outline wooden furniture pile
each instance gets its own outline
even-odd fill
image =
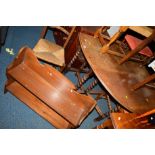
[[[123,76],[119,78],[117,82],[124,80],[128,82],[126,85],[130,95],[134,95],[130,96],[132,100],[126,104],[123,100],[119,102],[121,104],[129,110],[124,112],[115,113],[111,113],[110,116],[111,119],[100,125],[96,128],[106,128],[109,124],[110,129],[112,125],[115,128],[155,128],[155,113],[154,109],[155,97],[154,83],[149,82],[154,82],[155,78],[154,73],[150,75],[146,70],[146,68],[142,65],[146,64],[148,57],[150,60],[154,60],[154,54],[149,47],[151,43],[154,44],[155,36],[155,30],[149,27],[131,26],[122,26],[116,34],[106,42],[106,37],[100,37],[100,33],[97,37],[98,37],[102,47],[98,50],[106,57],[106,53],[113,55],[111,62],[116,58],[117,63],[113,63],[114,67],[113,69],[117,67],[118,70],[121,74],[121,70],[128,72],[128,77],[123,78]],[[142,40],[137,38],[131,35],[125,34],[123,42],[120,42],[118,39],[129,29],[138,33],[146,37]],[[120,43],[124,43],[124,40],[126,41],[129,48],[128,52],[126,53],[119,47],[119,51],[117,48],[116,50],[117,43],[120,47]],[[146,61],[146,62],[141,61],[137,59],[133,58],[136,54],[144,55],[147,59],[143,59]],[[138,92],[140,98],[149,102],[145,105],[142,100],[142,102],[133,96],[138,95]],[[121,90],[122,89],[120,84],[120,93],[122,94]],[[126,99],[128,100],[129,96],[127,94]],[[114,75],[115,79],[118,74]],[[126,71],[125,67],[129,67]],[[149,107],[151,104],[152,101],[152,107]],[[107,122],[111,122],[107,125],[106,127]],[[116,57],[121,57],[117,59]],[[134,73],[132,78],[132,73]],[[151,100],[148,98],[151,97]],[[102,81],[105,82],[107,81]]]
[[[19,53],[12,63],[7,67],[6,73],[7,77],[7,81],[5,85],[5,92],[9,91],[20,100],[48,121],[57,128],[75,128],[79,127],[82,122],[93,109],[96,108],[96,101],[89,95],[82,94],[78,93],[77,89],[73,83],[64,76],[61,72],[64,71],[72,70],[71,66],[78,58],[78,61],[82,61],[85,59],[77,56],[79,56],[80,49],[76,45],[75,53],[70,53],[69,60],[71,61],[67,64],[65,59],[67,56],[65,52],[67,47],[70,49],[69,52],[73,51],[67,46],[71,46],[74,39],[74,32],[76,32],[76,27],[73,27],[70,32],[61,27],[51,27],[65,33],[68,37],[65,41],[64,46],[61,46],[50,41],[44,38],[49,27],[44,27],[42,32],[41,37],[38,42],[33,49],[33,50],[27,47],[22,47]],[[51,63],[53,65],[59,66],[60,72],[54,68],[46,63]],[[80,66],[76,66],[74,72],[79,72],[83,70]],[[44,60],[46,62],[45,64],[44,65],[39,63],[38,59]],[[78,40],[78,34],[76,34]]]
[[[155,30],[149,27],[131,26],[121,26],[118,32],[117,31],[111,39],[108,34],[109,26],[97,27],[83,27],[75,26],[71,27],[51,26],[45,26],[43,29],[39,39],[33,50],[27,47],[23,47],[13,62],[8,67],[6,73],[7,77],[7,81],[5,86],[5,90],[10,92],[57,128],[75,128],[79,127],[83,120],[95,109],[99,115],[93,120],[96,121],[103,120],[103,123],[97,126],[98,129],[109,128],[155,128],[155,96],[154,73],[150,75],[145,66],[153,60],[154,60],[154,52],[149,44],[154,44],[155,36]],[[70,80],[65,77],[66,71],[73,71],[78,82],[74,85]],[[108,112],[102,111],[98,104],[98,100],[107,100]],[[56,43],[51,42],[50,40],[46,39],[46,32],[52,29]],[[137,37],[127,33],[131,31],[136,32]],[[46,64],[41,64],[38,59],[43,60]]]

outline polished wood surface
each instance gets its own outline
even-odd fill
[[[138,124],[134,122],[134,123],[130,120],[133,120],[136,116],[137,118],[138,114],[128,113],[111,113],[110,118],[111,116],[112,123],[114,127],[114,128],[119,129],[126,129],[137,128],[139,127],[135,125]]]
[[[112,96],[122,105],[127,109],[130,111],[135,112],[145,112],[154,108],[155,108],[155,89],[152,89],[146,86],[136,91],[132,91],[132,86],[141,80],[146,78],[149,75],[145,67],[139,67],[139,64],[135,62],[129,61],[121,65],[118,64],[119,60],[120,62],[120,57],[114,56],[110,54],[106,53],[101,53],[100,51],[102,47],[102,46],[98,39],[86,34],[80,33],[79,38],[82,50],[89,64],[99,80]]]
[[[55,127],[58,128],[63,129],[68,128],[72,128],[73,126],[66,120],[45,104],[42,101],[32,94],[30,92],[17,82],[14,82],[6,86],[6,89],[10,92],[20,100],[23,102],[34,111],[44,118],[45,119]]]
[[[113,129],[114,128],[112,123],[111,119],[108,119],[96,127],[98,129]]]
[[[74,84],[69,80],[62,74],[52,67],[46,64],[40,64],[30,48],[26,47],[22,48],[18,55],[12,63],[8,66],[7,71],[8,82],[6,86],[6,90],[8,84],[9,86],[12,82],[16,81],[45,104],[50,108],[52,109],[62,117],[66,119],[69,122],[75,127],[79,126],[84,119],[95,106],[96,104],[95,100],[89,96],[83,95],[76,92]],[[10,80],[9,76],[10,77],[15,81]],[[53,117],[53,115],[50,116]]]
[[[127,113],[111,113],[110,118],[111,116],[112,123],[114,127],[114,128],[121,129],[151,129],[155,128],[155,111],[154,109],[150,111],[143,114]]]

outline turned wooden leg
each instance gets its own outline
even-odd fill
[[[147,78],[136,84],[131,88],[134,90],[136,90],[142,87],[142,86],[155,79],[155,73],[151,75],[147,77]]]
[[[98,105],[97,106],[96,104],[95,109],[99,115],[100,116],[96,118],[95,121],[97,121],[101,119],[103,119],[107,117],[107,115],[103,113]]]
[[[87,73],[83,75],[84,76],[80,78],[80,80],[79,85],[78,83],[76,87],[78,88],[81,88],[82,84],[83,85],[91,76],[92,78],[93,72],[91,68],[90,71]]]
[[[47,32],[48,26],[44,26],[41,33],[40,38],[45,38],[45,36]]]
[[[70,69],[72,65],[78,57],[80,55],[81,49],[79,48],[76,52],[75,54],[69,63],[70,64],[67,64],[64,66],[60,68],[60,72],[65,72],[68,67]]]
[[[118,32],[113,35],[113,36],[108,43],[104,45],[101,49],[102,54],[103,53],[106,53],[108,50],[111,44],[115,42],[122,34],[123,33],[129,28],[126,26],[121,26]]]
[[[96,79],[87,87],[86,92],[92,91],[91,90],[98,84],[98,80]]]
[[[107,97],[107,103],[109,110],[110,113],[114,111],[113,110],[111,104],[110,98],[108,94]]]

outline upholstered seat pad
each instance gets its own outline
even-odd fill
[[[125,39],[129,45],[132,50],[133,50],[143,41],[135,37],[130,35],[127,35],[126,34]],[[139,53],[148,57],[152,57],[153,55],[153,54],[150,48],[148,46],[146,47],[139,52]]]

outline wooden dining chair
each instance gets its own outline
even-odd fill
[[[116,32],[112,38],[104,37],[105,36],[99,37],[99,39],[103,47],[101,48],[101,52],[104,53],[106,53],[113,54],[113,55],[121,57],[120,61],[119,62],[120,65],[124,63],[130,59],[136,61],[141,62],[142,65],[139,66],[141,66],[148,63],[149,62],[154,58],[154,56],[153,52],[148,45],[155,39],[155,29],[152,30],[152,29],[145,27],[139,27],[131,26],[129,27],[125,26],[121,26],[118,32]],[[134,36],[127,34],[125,35],[124,39],[128,45],[129,47],[127,54],[123,51],[122,54],[112,50],[110,48],[114,43],[118,44],[119,47],[122,43],[123,42],[117,40],[129,29],[129,28],[132,30],[137,32],[141,34],[146,37],[144,40],[142,40]],[[148,77],[145,77],[147,78],[136,83],[132,86],[131,87],[132,90],[136,90],[142,87],[155,79],[155,75],[153,73],[152,75],[148,75]],[[142,59],[141,59],[134,57],[137,53],[141,55]],[[109,40],[106,44],[104,40],[105,39]],[[122,51],[121,49],[120,47],[120,51]]]
[[[74,32],[76,27],[74,25],[72,28],[70,32],[63,27],[59,26],[45,26],[47,27],[43,27],[39,41],[37,43],[33,49],[34,53],[37,57],[38,58],[48,62],[54,64],[58,66],[65,66],[65,49],[72,36]],[[63,46],[57,45],[57,44],[50,41],[46,39],[45,38],[46,34],[49,29],[56,29],[62,32],[67,36],[66,39],[65,44],[64,42]]]
[[[114,35],[111,39],[110,36],[109,37],[107,30],[111,28],[109,26],[105,26],[100,28],[99,28],[94,35],[94,37],[99,39],[99,41],[101,44],[102,48],[100,49],[101,53],[107,53],[118,57],[123,58],[125,53],[123,49],[121,48],[122,44],[122,42],[117,39],[127,30],[127,27],[120,27],[119,31],[115,34]],[[113,49],[111,49],[111,47],[115,42],[118,45],[120,52],[116,51]],[[138,60],[134,58],[133,58],[130,59],[136,61]],[[107,33],[105,33],[106,31]]]
[[[146,56],[147,57],[149,58],[153,56],[153,52],[151,50],[147,45],[155,38],[154,30],[149,30],[151,29],[146,27],[126,26],[120,26],[119,30],[112,36],[107,43],[102,43],[102,45],[101,52],[104,53],[109,52],[107,53],[115,55],[121,57],[123,57],[122,58],[119,63],[120,64],[121,64],[130,59],[136,61],[140,62],[144,62]],[[130,29],[137,32],[138,33],[143,34],[141,35],[146,36],[148,37],[145,40],[141,40],[131,35],[125,35],[125,39],[130,48],[129,47],[129,52],[128,50],[127,54],[123,51],[125,50],[121,48],[121,46],[123,43],[124,42],[117,40],[129,29]],[[115,51],[112,51],[110,48],[114,43],[119,44],[120,48],[120,50],[122,53],[122,54]],[[144,58],[143,56],[143,60],[133,57],[133,56],[138,53],[145,56]]]
[[[126,55],[120,60],[119,64],[123,64],[125,62],[130,58],[136,54],[137,53],[143,54],[144,55],[148,57],[152,57],[154,56],[152,51],[151,50],[148,46],[148,44],[152,42],[155,38],[155,29],[154,29],[151,35],[145,39],[143,40],[138,39],[132,36],[130,36],[126,35],[126,39],[131,48],[131,52],[130,50],[127,55]]]
[[[135,37],[131,35],[127,35],[129,34],[125,35],[125,39],[127,43],[131,49],[132,50],[134,50],[141,42],[142,44],[142,40],[137,38],[138,37]],[[138,52],[141,54],[147,57],[152,57],[153,55],[153,53],[151,49],[147,46],[145,48]]]
[[[87,65],[87,64],[82,54],[78,39],[78,34],[81,29],[79,26],[65,27],[67,26],[44,26],[41,33],[40,39],[34,48],[34,52],[37,57],[43,60],[59,66],[59,71],[64,73],[68,71],[79,72],[87,72],[87,69],[85,69]],[[56,43],[52,43],[52,42],[46,39],[43,38],[45,38],[48,31],[48,30],[52,30],[54,35],[54,40],[55,38]]]
[[[96,105],[96,101],[92,97],[78,93],[73,83],[69,80],[61,73],[54,68],[46,64],[40,64],[38,60],[31,49],[27,47],[23,47],[20,51],[16,58],[7,68],[6,74],[7,76],[7,81],[5,85],[5,92],[9,91],[15,96],[48,121],[57,128],[75,128],[79,126],[85,118],[86,118]]]

